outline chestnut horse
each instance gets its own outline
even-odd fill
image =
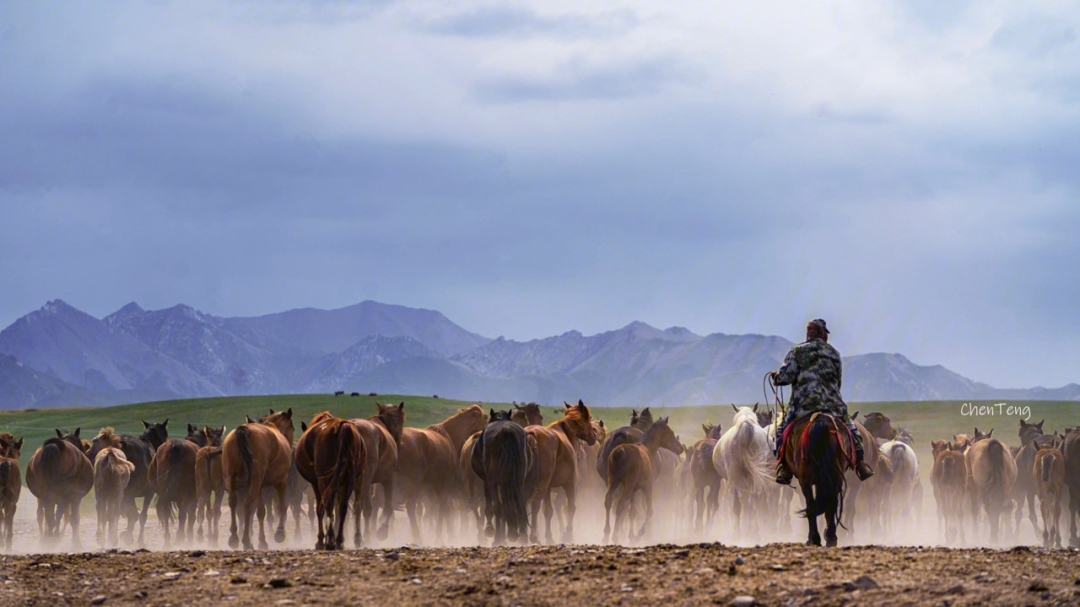
[[[934,441],[933,445],[935,459],[932,471],[932,481],[939,508],[939,522],[943,539],[949,543],[955,543],[959,537],[960,544],[965,543],[964,530],[964,502],[967,480],[967,472],[965,458],[960,449],[951,443]]]
[[[701,425],[706,436],[691,447],[688,459],[690,472],[692,479],[692,488],[696,510],[693,515],[695,529],[702,530],[705,525],[711,524],[713,517],[719,506],[719,496],[722,480],[712,462],[712,455],[718,440],[722,434],[722,426],[718,424],[705,423]]]
[[[224,496],[224,484],[222,475],[221,454],[221,445],[227,427],[223,426],[219,428],[204,427],[203,431],[208,443],[196,452],[195,478],[197,498],[196,511],[196,538],[202,541],[204,521],[206,526],[206,536],[216,545],[221,512],[221,506]]]
[[[269,414],[262,422],[246,423],[233,430],[224,440],[222,448],[222,470],[225,487],[229,494],[231,517],[229,546],[235,549],[242,543],[244,549],[253,549],[251,538],[251,526],[255,512],[259,510],[259,549],[269,549],[265,537],[265,509],[262,502],[262,491],[264,487],[274,487],[277,493],[278,511],[283,514],[278,520],[275,541],[281,543],[285,538],[285,515],[287,508],[287,481],[292,459],[292,446],[294,435],[291,407],[287,411]],[[238,533],[238,514],[242,517],[242,540]]]
[[[827,547],[837,546],[837,523],[842,518],[846,486],[845,471],[854,468],[854,440],[843,421],[836,417],[822,412],[815,412],[796,419],[786,428],[781,456],[784,463],[798,481],[806,503],[805,514],[809,524],[808,545],[822,545],[816,517],[825,515],[825,538]]]
[[[29,461],[26,476],[27,487],[38,500],[39,530],[44,522],[43,536],[46,541],[58,539],[63,527],[63,519],[65,515],[72,528],[74,545],[77,551],[80,545],[79,526],[81,501],[93,486],[93,466],[83,451],[79,428],[74,433],[66,434],[57,428],[57,437],[48,439],[33,455]]]
[[[317,540],[315,548],[333,550],[344,548],[344,528],[350,501],[363,478],[367,453],[363,438],[355,425],[347,420],[334,417],[328,411],[316,415],[297,443],[295,451],[296,468],[301,477],[310,483],[315,492],[317,523]],[[362,539],[357,529],[357,549]],[[329,519],[324,532],[324,517]]]
[[[567,522],[563,532],[563,541],[568,543],[572,541],[574,516],[576,511],[576,486],[579,474],[577,463],[577,444],[579,440],[591,446],[597,442],[588,407],[580,400],[577,405],[570,405],[564,402],[564,418],[547,426],[530,426],[525,429],[529,436],[534,437],[537,447],[537,459],[534,465],[537,469],[537,479],[532,497],[530,542],[538,543],[538,514],[542,504],[547,523],[546,542],[553,543],[551,518],[554,512],[551,493],[560,488],[565,492],[567,501]]]
[[[1061,513],[1061,503],[1065,472],[1065,461],[1063,455],[1055,443],[1047,445],[1036,453],[1033,466],[1033,474],[1040,503],[1040,509],[1044,526],[1042,534],[1044,548],[1061,547],[1061,535],[1059,527],[1059,521]]]
[[[193,540],[198,495],[196,484],[196,459],[200,441],[205,443],[205,434],[189,425],[189,437],[181,439],[168,439],[157,449],[148,469],[148,476],[151,489],[157,494],[156,511],[164,533],[164,546],[167,551],[171,543],[170,530],[173,514],[177,514],[177,539],[181,542]]]
[[[376,536],[380,541],[387,538],[393,515],[393,481],[398,459],[398,452],[405,420],[404,401],[397,405],[376,403],[377,415],[367,419],[354,419],[350,420],[357,428],[364,441],[367,452],[367,459],[358,495],[359,504],[355,507],[356,529],[356,541],[360,538],[360,518],[362,514],[365,522],[365,531],[370,537],[372,524],[377,518],[377,513],[373,507],[373,496],[375,485],[381,486],[383,499],[383,520],[376,532]]]
[[[1012,487],[1017,477],[1017,465],[1008,448],[999,440],[992,438],[993,429],[984,434],[976,428],[973,442],[965,453],[968,475],[968,489],[973,511],[973,521],[978,522],[978,509],[981,504],[989,520],[991,543],[997,543],[1001,518],[1011,494]]]
[[[608,463],[607,488],[605,503],[606,512],[604,534],[604,544],[610,537],[614,538],[629,509],[629,516],[626,520],[629,540],[635,539],[632,527],[634,515],[633,498],[636,491],[644,495],[646,509],[645,516],[636,538],[640,540],[645,534],[653,513],[653,485],[660,471],[659,449],[663,447],[676,455],[683,453],[683,447],[669,426],[667,417],[660,417],[646,430],[640,443],[624,444],[612,450]],[[615,535],[611,534],[610,514],[616,493],[621,486],[622,492],[616,512]]]
[[[418,507],[423,499],[436,517],[435,542],[439,542],[449,514],[449,501],[460,486],[459,456],[466,439],[486,425],[487,417],[479,405],[474,405],[461,409],[448,419],[424,429],[403,428],[396,470],[395,487],[400,489],[410,521],[413,542],[420,542],[420,525]]]
[[[2,433],[0,437],[0,538],[6,551],[10,552],[12,548],[13,530],[13,521],[21,491],[22,482],[21,471],[18,461],[24,441],[21,437],[16,441],[11,433]]]
[[[97,511],[97,527],[96,536],[100,545],[116,545],[119,521],[123,504],[124,493],[135,465],[128,461],[119,447],[119,436],[112,433],[109,427],[110,434],[115,438],[114,446],[100,449],[93,463],[94,477],[94,488]]]

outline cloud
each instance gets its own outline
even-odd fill
[[[422,30],[442,35],[468,37],[505,37],[524,38],[536,36],[548,36],[567,39],[605,37],[625,34],[639,23],[634,12],[629,10],[607,11],[592,15],[573,13],[553,15],[541,15],[525,6],[496,5],[480,7],[436,18],[424,23]]]
[[[489,79],[476,85],[475,91],[479,100],[497,103],[509,103],[533,101],[565,101],[614,100],[652,95],[662,90],[665,86],[686,81],[692,76],[686,65],[669,58],[659,58],[593,68],[574,62],[562,65],[552,75],[532,77],[513,76]]]

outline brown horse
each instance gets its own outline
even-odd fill
[[[430,506],[436,520],[435,541],[439,542],[449,514],[449,502],[460,486],[459,456],[466,439],[486,425],[487,416],[478,404],[461,409],[448,419],[424,429],[403,428],[396,470],[395,487],[403,497],[409,518],[413,541],[420,542],[420,522],[418,509],[422,499]]]
[[[477,543],[484,543],[485,528],[484,515],[481,510],[481,505],[484,498],[484,482],[473,465],[474,449],[476,454],[480,454],[480,450],[475,448],[480,442],[483,431],[479,431],[470,436],[463,446],[459,458],[459,471],[461,475],[464,493],[464,510],[472,515],[477,527]],[[492,416],[489,420],[489,424],[496,419]]]
[[[1064,483],[1069,489],[1069,503],[1067,515],[1069,522],[1070,532],[1069,547],[1075,547],[1080,546],[1080,537],[1077,532],[1077,518],[1080,514],[1080,428],[1066,428],[1063,442],[1062,451],[1064,458]]]
[[[547,426],[530,426],[525,429],[529,436],[534,436],[538,452],[535,465],[539,473],[532,498],[530,542],[538,543],[538,514],[542,504],[547,523],[546,542],[553,543],[551,519],[553,514],[552,492],[561,489],[565,492],[567,501],[567,521],[562,540],[568,543],[572,541],[574,516],[576,511],[576,486],[578,478],[577,453],[576,444],[580,440],[592,446],[596,440],[589,409],[580,399],[577,405],[570,405],[564,402],[564,418]]]
[[[204,521],[206,526],[206,537],[216,545],[221,512],[221,506],[224,496],[224,486],[222,474],[221,455],[221,444],[227,427],[223,426],[219,428],[204,427],[203,432],[208,442],[196,452],[195,478],[197,499],[196,510],[196,538],[202,541]]]
[[[1016,503],[1015,518],[1015,533],[1019,533],[1023,510],[1026,502],[1030,522],[1037,535],[1039,531],[1035,502],[1037,493],[1036,480],[1032,473],[1035,467],[1035,456],[1041,447],[1041,440],[1044,436],[1043,429],[1044,420],[1034,424],[1029,424],[1022,418],[1019,422],[1018,436],[1021,445],[1014,457],[1017,467],[1017,478],[1012,490],[1013,498]]]
[[[700,531],[707,524],[711,524],[713,516],[719,507],[719,492],[721,487],[722,479],[712,463],[712,457],[717,441],[722,434],[722,426],[718,424],[705,423],[701,425],[705,433],[705,437],[694,444],[690,449],[688,460],[692,479],[692,488],[696,509],[693,515],[694,519],[694,528]]]
[[[39,530],[44,523],[43,538],[47,541],[57,540],[62,530],[65,515],[72,528],[73,542],[76,549],[80,547],[79,526],[81,501],[93,486],[93,467],[83,450],[78,428],[74,433],[66,434],[58,429],[56,438],[49,438],[32,456],[27,468],[26,483],[32,494],[38,498],[38,512]]]
[[[639,541],[645,534],[653,513],[653,485],[660,470],[659,448],[663,447],[677,455],[683,453],[683,447],[669,426],[667,417],[662,417],[649,425],[640,443],[622,444],[612,451],[608,462],[607,489],[605,500],[606,513],[603,543],[608,543],[609,537],[615,537],[611,534],[610,513],[617,491],[621,486],[622,492],[616,512],[615,535],[629,510],[629,517],[625,519],[629,538],[632,542],[635,538],[632,526],[634,515],[633,497],[637,491],[644,495],[646,511],[644,519],[636,537]]]
[[[262,488],[273,486],[277,492],[278,510],[284,514],[287,510],[287,481],[292,459],[292,446],[294,435],[291,408],[286,411],[270,414],[261,422],[243,424],[229,433],[222,445],[222,470],[225,487],[229,494],[231,517],[229,546],[235,549],[242,543],[238,531],[237,515],[242,517],[242,542],[245,549],[253,549],[251,541],[251,526],[255,512],[259,510],[259,549],[268,549],[265,537],[265,509],[262,502]],[[285,538],[285,516],[280,516],[274,540],[280,544]]]
[[[1061,510],[1060,506],[1065,474],[1065,459],[1059,448],[1043,448],[1036,453],[1034,461],[1033,474],[1040,503],[1040,509],[1044,526],[1042,535],[1044,548],[1061,547],[1061,536],[1059,525]]]
[[[205,442],[205,436],[200,430],[194,433],[189,433],[190,438],[178,439],[168,439],[157,449],[148,469],[148,476],[151,488],[157,494],[156,511],[164,532],[164,546],[168,551],[171,542],[170,529],[173,514],[177,514],[177,539],[181,542],[193,540],[198,496],[196,481],[196,461],[199,448],[197,441]]]
[[[870,434],[881,442],[893,440],[897,437],[897,431],[891,424],[890,418],[879,412],[872,412],[865,415],[863,425]]]
[[[6,551],[10,552],[12,548],[13,532],[13,521],[21,491],[22,482],[21,471],[18,461],[24,441],[21,437],[16,441],[11,433],[2,433],[0,437],[0,538]]]
[[[1016,463],[1009,450],[1002,442],[991,437],[993,431],[983,434],[976,428],[974,441],[965,453],[968,474],[968,492],[972,499],[973,520],[978,521],[978,506],[983,506],[989,520],[991,542],[997,543],[1001,516],[1004,510],[1017,475]]]
[[[101,431],[108,434],[113,442],[113,446],[99,450],[95,458],[93,467],[94,475],[94,489],[97,513],[97,525],[96,536],[99,544],[103,546],[107,543],[113,546],[117,545],[119,521],[123,505],[124,493],[135,465],[128,461],[119,447],[120,439],[109,427]]]
[[[950,442],[940,446],[934,443],[935,460],[932,470],[932,481],[938,501],[943,539],[950,543],[956,542],[958,534],[960,543],[964,543],[964,503],[967,481],[966,461],[962,452]]]
[[[367,452],[358,428],[347,420],[334,417],[328,411],[316,415],[297,443],[295,457],[297,472],[314,488],[316,500],[317,534],[316,549],[336,550],[344,548],[344,528],[350,500],[363,478]],[[324,532],[324,517],[329,519]],[[358,536],[357,549],[362,538]]]
[[[523,405],[514,404],[514,408],[511,414],[511,421],[517,423],[523,427],[534,425],[542,425],[543,419],[540,407],[537,403],[530,403]]]
[[[817,517],[824,514],[826,524],[825,535],[826,547],[837,546],[837,522],[842,519],[846,488],[845,471],[854,468],[854,443],[849,431],[840,419],[826,413],[816,412],[801,417],[790,424],[785,433],[781,456],[784,463],[797,479],[806,504],[805,513],[809,527],[807,545],[821,545],[821,537],[818,530]]]
[[[356,426],[364,441],[367,451],[367,459],[358,495],[359,504],[355,508],[357,541],[360,533],[360,518],[362,514],[365,522],[365,531],[370,538],[372,525],[378,517],[373,504],[373,495],[376,484],[382,488],[382,497],[383,520],[376,532],[376,536],[380,541],[387,538],[393,515],[394,474],[397,466],[399,447],[405,420],[404,401],[397,405],[376,403],[377,415],[367,419],[355,419],[349,420]]]

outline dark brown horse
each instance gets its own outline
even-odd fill
[[[165,419],[162,423],[150,423],[143,421],[144,431],[141,436],[120,435],[120,447],[128,461],[135,466],[125,491],[123,510],[129,524],[121,537],[127,542],[133,542],[135,525],[139,525],[138,544],[142,544],[148,512],[154,495],[149,483],[148,468],[157,449],[168,437],[167,425],[169,420]],[[92,463],[99,450],[109,445],[108,441],[96,437],[92,442],[88,457]],[[141,511],[136,504],[136,498],[143,498]]]
[[[512,421],[510,411],[498,412],[491,410],[488,424],[480,435],[480,439],[474,447],[471,459],[472,471],[482,479],[488,535],[493,537],[494,545],[502,545],[505,541],[514,542],[527,534],[528,523],[526,485],[530,465],[527,432],[520,424]]]
[[[1064,483],[1069,489],[1069,502],[1068,515],[1070,530],[1069,546],[1074,547],[1080,546],[1080,536],[1077,532],[1077,519],[1080,515],[1080,428],[1067,428],[1062,449],[1064,460]]]
[[[58,539],[62,531],[65,515],[72,528],[74,546],[77,550],[80,546],[79,527],[81,501],[93,486],[93,466],[82,449],[82,442],[79,437],[80,429],[68,435],[58,429],[56,438],[50,438],[35,452],[28,464],[26,476],[27,487],[38,500],[38,522],[44,539],[49,542]]]
[[[314,416],[306,432],[300,437],[295,450],[297,471],[303,479],[309,482],[315,491],[318,536],[315,548],[332,550],[344,548],[344,529],[349,503],[362,479],[367,454],[364,442],[356,426],[347,420],[334,417],[327,411]],[[324,529],[324,518],[329,518],[329,522]]]
[[[609,455],[614,449],[623,444],[634,444],[640,442],[645,430],[652,425],[653,419],[649,408],[645,408],[639,416],[637,409],[632,409],[630,424],[607,433],[600,448],[595,464],[597,472],[606,484],[607,478]]]
[[[530,403],[523,405],[514,404],[514,409],[511,413],[511,420],[523,427],[534,425],[542,425],[543,421],[542,415],[540,407],[537,403]]]
[[[181,542],[189,542],[193,539],[198,497],[196,478],[196,462],[200,443],[206,443],[206,437],[202,430],[189,425],[189,436],[182,439],[168,439],[157,449],[148,469],[148,477],[152,491],[157,494],[156,511],[163,529],[165,550],[169,549],[171,542],[170,528],[174,513],[177,518],[177,540]]]
[[[461,449],[468,437],[483,428],[487,421],[487,416],[478,404],[461,409],[448,419],[424,429],[408,428],[403,429],[396,470],[395,488],[403,498],[410,521],[411,534],[414,542],[420,542],[420,514],[418,510],[422,499],[429,506],[436,519],[435,542],[439,542],[448,517],[450,500],[460,488],[459,457]]]
[[[365,524],[364,532],[371,536],[371,528],[377,517],[373,502],[373,495],[376,484],[382,488],[382,508],[383,520],[376,532],[376,538],[383,541],[387,538],[393,515],[394,475],[397,465],[399,447],[405,422],[404,401],[397,405],[376,403],[377,415],[367,419],[355,419],[349,420],[356,426],[364,441],[367,452],[367,459],[358,495],[359,504],[355,507],[356,527],[356,538],[360,537],[360,516],[363,515]]]
[[[216,546],[221,512],[221,506],[225,493],[222,475],[221,456],[221,445],[227,428],[223,426],[219,428],[204,427],[203,433],[208,443],[197,451],[195,473],[197,499],[196,510],[196,538],[202,541],[204,522],[206,526],[206,537]]]
[[[1059,525],[1061,510],[1060,506],[1065,473],[1064,456],[1052,441],[1048,441],[1047,445],[1036,453],[1033,466],[1033,474],[1036,484],[1036,490],[1040,503],[1040,509],[1044,525],[1042,535],[1044,548],[1061,547],[1061,536]]]
[[[845,471],[854,468],[854,440],[843,421],[826,413],[816,412],[801,417],[790,424],[786,430],[781,455],[784,463],[797,479],[806,503],[805,513],[809,527],[807,545],[821,545],[821,536],[818,529],[817,516],[825,516],[825,533],[826,547],[837,546],[837,525],[842,517],[846,488]]]
[[[10,552],[12,548],[13,530],[13,521],[21,491],[22,481],[21,470],[18,462],[24,442],[21,438],[17,440],[9,433],[2,433],[0,437],[0,538],[6,551]]]
[[[1019,422],[1019,429],[1018,436],[1020,440],[1021,446],[1014,458],[1017,468],[1017,477],[1012,490],[1013,498],[1016,503],[1015,518],[1015,533],[1019,533],[1023,510],[1026,501],[1029,518],[1036,535],[1039,531],[1035,500],[1037,492],[1036,481],[1033,471],[1035,466],[1035,455],[1041,447],[1036,440],[1044,436],[1043,429],[1044,420],[1034,424],[1029,424],[1022,418]]]
[[[653,513],[653,485],[660,470],[659,448],[663,447],[677,455],[683,453],[683,447],[669,426],[667,417],[662,417],[649,425],[640,443],[622,444],[612,451],[609,459],[605,503],[606,512],[604,534],[604,543],[616,535],[627,513],[626,523],[630,540],[640,539],[645,535]],[[632,526],[634,516],[633,497],[636,492],[642,493],[645,500],[646,512],[639,532],[635,536]],[[616,494],[621,487],[622,492],[616,512],[615,534],[611,533],[610,513]]]
[[[253,549],[251,538],[251,526],[256,510],[260,513],[259,549],[268,549],[265,534],[265,509],[262,503],[262,491],[264,487],[275,487],[279,513],[287,513],[287,489],[288,475],[292,460],[292,446],[294,435],[291,408],[286,411],[270,414],[261,422],[243,424],[229,433],[223,443],[222,466],[224,483],[229,495],[231,517],[229,545],[234,549],[241,545],[237,517],[242,517],[242,543],[245,549]],[[280,516],[274,540],[280,544],[285,538],[285,516]]]

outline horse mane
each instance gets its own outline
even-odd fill
[[[106,447],[114,447],[119,448],[121,445],[121,437],[115,431],[113,427],[106,427],[101,429],[99,433],[94,440],[100,439],[106,442]]]
[[[329,411],[325,411],[315,415],[312,419],[309,427],[321,422],[329,419],[333,419],[334,417]]]

